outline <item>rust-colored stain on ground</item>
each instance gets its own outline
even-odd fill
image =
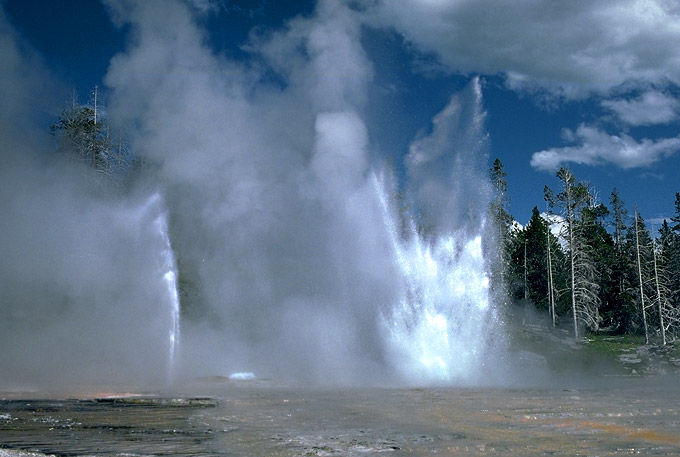
[[[619,437],[673,445],[680,446],[680,437],[672,435],[661,433],[645,428],[634,428],[611,423],[605,423],[588,420],[573,420],[563,425],[566,427],[571,427],[582,430],[596,430],[608,433]]]

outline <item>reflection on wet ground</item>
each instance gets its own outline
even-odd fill
[[[271,456],[470,455],[516,456],[535,455],[567,456],[584,455],[680,455],[680,388],[650,389],[643,384],[607,390],[473,389],[350,389],[330,390],[285,388],[265,382],[216,381],[192,386],[185,390],[152,395],[127,395],[115,396],[81,395],[74,397],[51,395],[53,399],[42,400],[33,395],[7,394],[0,402],[0,457],[54,455],[137,456],[156,455],[191,456],[227,455],[240,456]]]

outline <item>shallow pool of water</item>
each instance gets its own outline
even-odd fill
[[[322,389],[283,387],[270,382],[212,379],[172,391],[109,393],[88,392],[61,394],[17,393],[0,394],[0,457],[56,455],[63,456],[219,456],[395,456],[453,455],[508,456],[545,455],[557,456],[680,455],[680,388],[649,386],[642,380],[615,388],[598,389]]]

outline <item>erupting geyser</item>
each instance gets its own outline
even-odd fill
[[[179,339],[180,325],[180,307],[177,286],[177,278],[175,258],[168,235],[167,218],[166,212],[162,211],[155,220],[154,224],[163,242],[163,248],[161,254],[161,270],[167,290],[170,320],[168,335],[168,341],[169,353],[168,358],[169,378],[172,379]]]
[[[407,233],[399,233],[397,220],[387,203],[383,188],[376,178],[376,187],[380,195],[386,226],[389,232],[397,269],[397,283],[399,287],[399,301],[383,315],[383,324],[386,337],[387,349],[402,377],[412,382],[425,383],[446,383],[454,381],[465,381],[477,375],[486,355],[485,333],[493,319],[493,312],[490,302],[488,276],[482,250],[482,239],[480,234],[469,235],[465,231],[428,240],[418,233],[413,221],[409,219]]]
[[[486,174],[486,139],[479,81],[475,80],[434,118],[432,130],[418,137],[411,145],[401,190],[392,185],[398,178],[370,167],[368,126],[355,111],[323,112],[316,117],[312,158],[303,165],[305,174],[296,168],[287,171],[294,177],[256,176],[260,181],[234,174],[226,181],[200,182],[214,190],[198,205],[183,205],[189,212],[177,212],[178,249],[199,246],[192,263],[203,292],[205,315],[183,322],[182,367],[193,373],[257,373],[258,377],[322,383],[358,384],[385,383],[418,385],[475,383],[491,379],[497,371],[494,358],[502,333],[491,290],[487,215],[491,193]],[[398,208],[397,194],[401,193],[410,209]],[[250,171],[250,157],[240,158]]]
[[[129,47],[111,60],[106,80],[112,102],[108,114],[127,127],[131,151],[153,165],[135,175],[135,186],[114,199],[81,191],[90,177],[87,169],[54,168],[42,158],[14,178],[13,168],[0,176],[14,198],[3,199],[3,265],[0,269],[0,305],[7,322],[0,322],[0,341],[11,348],[0,355],[0,380],[53,379],[57,373],[64,381],[145,383],[176,379],[179,366],[188,377],[232,374],[232,379],[270,379],[325,384],[470,384],[487,375],[494,351],[490,344],[501,339],[490,284],[486,216],[490,200],[480,81],[474,79],[462,93],[454,97],[412,141],[407,154],[394,150],[394,175],[382,182],[377,177],[388,153],[381,149],[381,126],[373,115],[385,107],[370,94],[376,88],[372,62],[362,45],[363,23],[347,2],[323,1],[311,16],[297,19],[279,32],[256,36],[248,49],[262,65],[240,65],[211,50],[187,2],[164,2],[164,15],[158,15],[156,2],[110,2],[121,25],[128,23],[135,36]],[[186,307],[180,333],[179,254]],[[408,210],[398,207],[396,194],[404,195]],[[402,184],[398,190],[385,184],[390,178]],[[164,191],[138,194],[158,184]]]
[[[168,307],[168,331],[167,335],[168,347],[168,381],[171,381],[174,375],[175,361],[179,344],[180,324],[180,305],[177,286],[177,268],[174,254],[168,233],[168,229],[167,214],[162,203],[162,199],[159,193],[154,193],[146,204],[157,211],[157,215],[153,222],[153,226],[160,240],[160,252],[158,270],[165,285],[165,290]]]
[[[487,232],[486,216],[489,194],[486,180],[479,174],[486,154],[486,140],[480,83],[475,78],[464,92],[453,98],[447,107],[435,118],[433,133],[414,142],[408,158],[409,172],[414,181],[414,199],[430,211],[420,210],[427,225],[419,227],[413,214],[398,213],[387,197],[384,184],[374,177],[375,187],[380,197],[380,205],[396,267],[397,301],[381,316],[386,347],[397,370],[409,382],[426,383],[470,382],[490,373],[485,366],[495,354],[490,341],[500,341],[498,316],[491,297],[488,253],[483,249],[491,244],[484,242]]]

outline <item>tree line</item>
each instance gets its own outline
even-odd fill
[[[587,183],[578,180],[567,167],[556,172],[560,187],[554,190],[546,185],[543,191],[548,210],[542,213],[535,206],[527,226],[519,227],[507,210],[507,181],[501,160],[495,159],[489,174],[496,190],[496,199],[490,207],[501,249],[500,274],[511,298],[529,304],[548,315],[554,327],[568,327],[577,339],[587,332],[607,332],[615,334],[642,334],[647,344],[656,343],[665,345],[680,336],[680,193],[675,194],[675,215],[662,223],[655,237],[636,208],[630,215],[616,189],[610,193],[609,206],[596,201],[593,191]]]
[[[55,140],[55,147],[57,152],[67,159],[92,169],[97,173],[91,174],[105,184],[108,189],[122,189],[128,186],[138,173],[145,165],[143,158],[132,154],[125,136],[124,129],[110,120],[105,106],[102,102],[100,90],[95,85],[88,103],[83,105],[79,102],[77,94],[73,92],[70,100],[60,114],[56,122],[50,126],[50,132]]]

